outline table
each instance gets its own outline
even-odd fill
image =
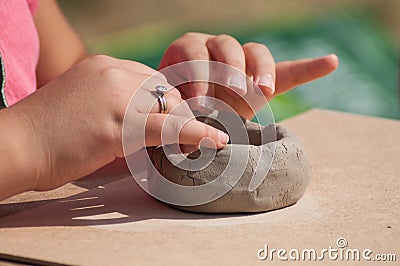
[[[308,263],[308,256],[314,256],[309,249],[313,249],[320,258],[323,249],[328,249],[324,254],[324,264],[335,264],[341,260],[340,255],[347,254],[351,260],[353,252],[368,253],[370,259],[381,253],[387,259],[394,259],[390,254],[396,255],[397,264],[400,258],[400,121],[322,110],[312,110],[282,122],[287,127],[298,135],[303,142],[312,166],[312,178],[304,197],[295,205],[280,210],[257,214],[213,215],[197,214],[175,210],[153,199],[138,187],[123,163],[119,162],[103,169],[83,180],[46,193],[31,192],[16,196],[1,203],[0,210],[0,253],[15,256],[10,259],[28,258],[63,264],[96,265],[205,265],[243,265],[278,264],[285,258],[291,260],[299,253],[300,264]],[[349,265],[364,265],[362,256],[359,262],[352,261],[340,261]],[[338,258],[329,253],[337,250]]]

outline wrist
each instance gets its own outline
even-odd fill
[[[32,149],[31,138],[32,128],[23,116],[23,114],[17,114],[12,111],[12,108],[0,110],[0,146],[0,170],[2,173],[0,179],[0,200],[23,192],[33,190],[38,178],[38,171],[36,171],[37,164],[34,162],[37,158]]]

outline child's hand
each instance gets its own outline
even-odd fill
[[[212,60],[222,62],[234,67],[250,76],[253,80],[260,88],[268,100],[299,85],[324,76],[336,69],[338,65],[338,58],[334,55],[313,59],[306,59],[294,61],[281,62],[276,64],[273,57],[265,45],[257,43],[247,43],[242,45],[232,37],[227,35],[222,35],[216,36],[198,33],[187,33],[178,39],[169,46],[164,55],[160,64],[160,69],[178,63],[190,60]],[[230,88],[238,94],[230,93],[229,89],[218,87],[208,86],[208,84],[197,82],[190,86],[186,85],[180,86],[180,90],[184,99],[199,96],[210,96],[215,97],[227,103],[232,107],[242,116],[251,119],[257,111],[265,105],[265,101],[260,103],[260,99],[254,101],[258,104],[252,104],[253,111],[239,95],[246,96],[247,100],[256,95],[248,95],[249,91],[246,87],[246,82],[243,76],[234,77],[226,75],[226,84],[231,84]],[[201,102],[199,102],[197,108],[203,111],[206,106],[201,106]]]
[[[49,190],[80,178],[108,164],[118,157],[124,157],[122,142],[122,126],[126,109],[132,96],[146,79],[153,75],[156,71],[140,63],[101,56],[95,56],[84,61],[46,85],[30,96],[13,106],[0,112],[2,118],[6,117],[16,135],[23,137],[14,139],[22,175],[29,178],[20,183],[23,188],[13,194],[27,190]],[[130,111],[134,113],[124,130],[128,130],[127,135],[131,152],[135,152],[145,146],[161,145],[161,129],[168,114],[161,114],[157,99],[151,92],[155,91],[155,85],[161,85],[170,88],[163,76],[158,75],[159,80],[153,80],[149,91],[141,91],[140,98]],[[188,121],[192,115],[189,109],[186,113],[184,104],[181,115],[170,115],[163,128],[167,134],[179,134],[180,144],[197,145],[205,137],[211,138],[219,149],[228,142],[227,135],[212,127],[199,122],[194,119]],[[165,94],[169,111],[182,101],[179,91],[173,88]],[[0,188],[0,198],[8,196]],[[146,138],[141,130],[146,127]],[[154,105],[148,116],[146,112]],[[20,174],[14,178],[21,178]]]

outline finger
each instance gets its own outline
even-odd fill
[[[337,69],[338,65],[338,57],[334,54],[314,59],[305,59],[293,61],[287,61],[278,63],[276,67],[276,90],[275,95],[283,93],[297,86],[311,81],[324,76],[328,74]]]
[[[155,146],[175,143],[198,146],[203,139],[207,138],[213,141],[217,148],[222,148],[229,142],[229,136],[225,133],[213,127],[200,122],[194,119],[190,119],[183,117],[173,115],[157,114],[149,114],[146,121],[146,129],[145,140],[146,146]]]
[[[165,105],[165,113],[172,113],[184,117],[188,117],[192,118],[194,116],[186,102],[182,100],[180,92],[175,88],[168,84],[160,80],[156,81],[157,79],[153,78],[151,83],[155,84],[145,84],[145,88],[139,88],[136,92],[132,100],[131,104],[136,107],[137,112],[142,114],[155,113],[163,113],[163,105]],[[163,95],[163,97],[156,92],[156,86],[163,86],[168,89]]]
[[[247,43],[243,45],[243,49],[245,54],[246,62],[246,70],[249,76],[253,76],[253,81],[259,86],[262,91],[264,95],[272,95],[275,90],[275,61],[272,55],[269,50],[265,45],[257,43],[251,42],[253,43]]]
[[[170,45],[166,52],[160,65],[160,67],[164,67],[174,65],[174,71],[185,78],[189,82],[178,87],[182,94],[184,99],[195,97],[200,97],[190,104],[192,108],[203,112],[207,111],[206,103],[203,98],[198,96],[213,96],[212,90],[207,82],[200,82],[200,80],[209,81],[209,71],[208,64],[203,63],[189,62],[193,60],[204,60],[209,61],[210,57],[206,46],[206,42],[211,35],[194,33],[188,33]],[[182,62],[188,62],[180,68],[178,64]]]
[[[227,70],[223,77],[222,84],[226,84],[236,93],[240,95],[245,95],[247,91],[246,82],[246,76],[245,71],[246,67],[245,56],[243,49],[240,43],[234,38],[228,35],[218,35],[218,36],[211,38],[207,41],[207,46],[208,50],[211,55],[212,59],[217,61],[223,63],[227,64],[233,67],[234,69]]]
[[[163,56],[158,69],[160,70],[174,64],[186,61],[188,61],[184,59],[187,57],[181,54],[182,50],[185,55],[193,55],[197,58],[196,53],[200,51],[196,49],[190,49],[193,40],[197,42],[198,41],[204,45],[209,38],[213,37],[213,35],[206,34],[200,33],[192,33],[190,32],[183,35],[183,36],[176,40],[168,47]],[[201,54],[201,49],[200,52]]]
[[[197,150],[198,149],[198,145],[180,145],[180,150],[181,148],[182,153],[189,154]]]

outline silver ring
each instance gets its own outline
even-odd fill
[[[158,96],[158,100],[160,103],[160,113],[164,114],[167,113],[167,103],[166,99],[164,95],[167,90],[167,88],[161,85],[157,86],[156,87],[156,93]]]

